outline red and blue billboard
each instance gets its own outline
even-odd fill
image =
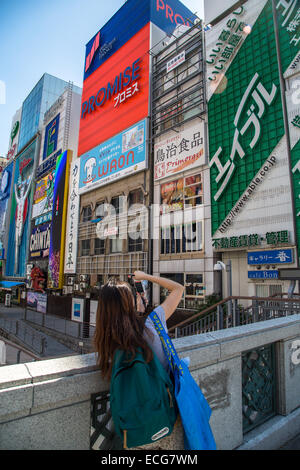
[[[167,34],[171,34],[178,24],[192,25],[196,17],[178,0],[128,0],[120,9],[87,44],[84,68],[84,80],[82,98],[78,153],[79,157],[124,130],[145,118],[149,115],[149,95],[150,51],[152,46],[150,26],[151,22]]]
[[[148,116],[149,96],[149,64],[150,28],[148,23],[111,57],[104,62],[97,70],[85,80],[83,89],[82,98],[78,154],[81,155],[117,134],[131,125]]]
[[[86,54],[84,72],[84,80],[87,78],[99,67],[123,46],[145,26],[151,22],[167,34],[172,34],[177,25],[184,24],[188,26],[192,26],[196,18],[194,14],[178,0],[127,0],[125,3],[116,13],[86,45]]]

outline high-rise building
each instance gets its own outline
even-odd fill
[[[151,249],[151,219],[150,208],[153,202],[153,158],[150,121],[152,101],[151,79],[153,55],[161,50],[178,25],[192,27],[196,18],[182,3],[176,0],[165,1],[128,0],[88,43],[86,49],[78,153],[80,160],[80,172],[78,176],[78,186],[80,198],[80,216],[79,223],[77,268],[67,272],[77,276],[73,284],[81,289],[105,282],[109,276],[114,275],[126,280],[128,275],[137,269],[149,271],[152,258]]]
[[[26,98],[23,103],[19,118],[14,119],[11,137],[18,138],[18,142],[10,141],[9,148],[14,160],[14,170],[13,174],[10,206],[8,221],[6,260],[5,275],[9,278],[24,279],[26,275],[26,266],[28,255],[32,207],[35,184],[35,172],[39,164],[42,128],[45,113],[71,84],[65,81],[45,73]],[[50,157],[53,146],[49,145],[46,150],[46,158]],[[73,91],[79,87],[73,86]]]

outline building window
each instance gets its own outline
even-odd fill
[[[202,174],[198,174],[196,175],[184,178],[184,204],[185,206],[189,205],[196,206],[203,204],[203,189]]]
[[[162,276],[169,279],[179,283],[179,284],[184,285],[184,274],[178,273],[163,273]],[[161,287],[160,288],[160,303],[161,303],[165,300],[169,293],[168,289]],[[178,305],[178,308],[184,308],[184,295],[183,297]]]
[[[175,126],[176,126],[183,121],[182,110],[182,100],[179,100],[174,103],[170,105],[164,106],[160,113],[161,129],[165,131],[166,130],[170,129]]]
[[[86,222],[91,220],[92,218],[92,210],[90,204],[89,206],[83,207],[82,212],[82,222]]]
[[[90,254],[90,240],[82,240],[81,243],[81,256],[89,256]]]
[[[98,273],[97,278],[97,282],[96,286],[97,288],[101,288],[101,287],[104,283],[104,275],[101,274],[100,276]]]
[[[280,284],[269,284],[271,285],[265,284],[256,284],[255,287],[255,296],[258,297],[269,297],[282,294],[282,285]]]
[[[110,251],[111,253],[115,253],[122,252],[122,244],[123,240],[117,237],[115,238],[110,239]]]
[[[189,207],[190,206],[194,207],[203,204],[203,178],[202,173],[175,180],[162,184],[160,189],[161,193],[161,214],[162,214]]]
[[[192,273],[194,274],[186,273],[163,273],[162,276],[179,283],[185,286],[183,296],[177,308],[196,309],[203,304],[205,295],[204,292],[205,291],[203,273]],[[168,290],[160,287],[160,304],[164,301],[168,295]]]
[[[143,241],[141,237],[134,239],[129,236],[128,239],[128,251],[131,252],[143,251]]]
[[[163,255],[185,253],[203,250],[203,222],[201,221],[199,222],[194,222],[185,224],[175,225],[168,226],[161,229],[161,254]]]
[[[105,202],[104,201],[96,203],[95,213],[95,217],[98,218],[103,218],[107,215],[107,211],[105,209]]]
[[[112,197],[110,204],[114,207],[115,211],[116,216],[117,215],[123,212],[122,201],[122,196]]]
[[[136,189],[138,190],[134,190],[129,193],[128,201],[129,203],[129,207],[134,204],[143,204],[143,193],[141,189]]]
[[[95,241],[95,247],[94,251],[95,255],[100,255],[105,254],[105,240],[98,238],[96,238]]]
[[[203,278],[203,274],[185,274],[185,308],[192,309],[199,307],[203,303],[203,299],[205,295],[204,288]]]

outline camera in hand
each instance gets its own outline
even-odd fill
[[[135,281],[132,274],[128,275],[128,282],[133,289],[137,292],[141,294],[144,293],[143,285],[142,285],[141,281]]]

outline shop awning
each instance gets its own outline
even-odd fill
[[[5,289],[10,289],[17,286],[23,285],[25,284],[24,282],[8,281],[1,281],[0,284],[0,288]]]

